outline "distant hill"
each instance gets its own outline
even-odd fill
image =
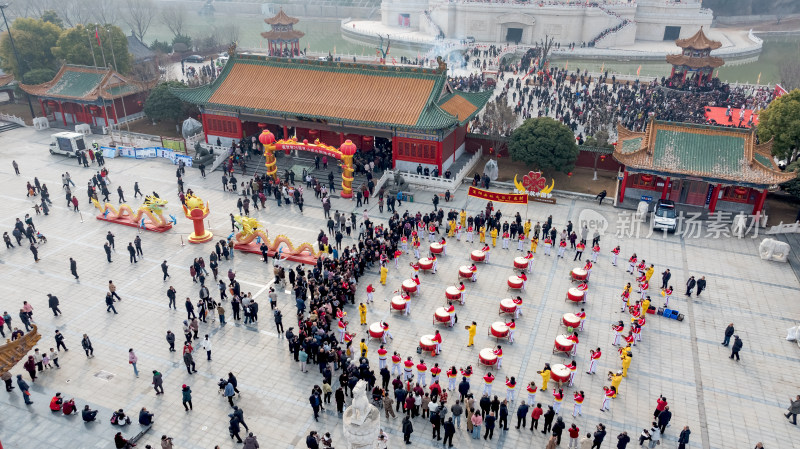
[[[731,16],[791,14],[800,13],[800,1],[796,0],[702,0],[703,7],[712,9],[717,16]]]

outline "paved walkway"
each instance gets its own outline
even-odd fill
[[[254,255],[238,254],[232,262],[221,263],[220,272],[234,267],[245,291],[251,291],[261,304],[261,319],[256,326],[206,324],[199,334],[209,334],[214,345],[212,362],[197,354],[197,375],[187,375],[178,353],[168,353],[164,334],[168,328],[180,335],[184,309],[168,311],[165,290],[173,284],[180,298],[198,296],[187,272],[192,259],[210,253],[211,245],[181,245],[192,225],[180,215],[175,194],[174,167],[161,160],[108,160],[114,189],[120,183],[131,201],[133,182],[170,200],[167,213],[178,216],[178,224],[170,233],[141,233],[145,259],[130,265],[124,247],[136,236],[136,229],[99,222],[87,205],[85,190],[77,188],[82,214],[69,211],[61,194],[60,174],[68,170],[78,186],[84,186],[93,169],[79,168],[75,161],[47,154],[48,132],[19,129],[0,134],[0,220],[9,231],[16,218],[32,212],[32,201],[24,196],[25,182],[36,176],[49,186],[54,204],[50,216],[34,216],[35,224],[49,239],[40,249],[41,263],[35,264],[28,249],[17,247],[0,252],[0,297],[18,325],[17,310],[24,299],[33,304],[35,319],[43,335],[39,348],[50,349],[56,328],[65,334],[69,352],[60,354],[62,369],[45,371],[32,388],[33,406],[24,406],[18,390],[0,394],[0,441],[8,448],[46,447],[75,441],[70,447],[110,448],[116,429],[109,424],[111,410],[121,408],[135,416],[143,406],[155,413],[155,427],[138,443],[157,446],[161,434],[173,436],[177,448],[236,447],[227,436],[228,403],[217,392],[216,380],[234,371],[242,394],[236,401],[264,448],[302,448],[308,431],[332,432],[335,447],[344,447],[340,419],[329,410],[315,423],[307,399],[312,385],[322,382],[314,367],[302,375],[272,323],[265,292],[272,280],[271,270]],[[540,221],[552,214],[557,229],[593,211],[610,225],[601,241],[602,255],[591,277],[587,325],[576,358],[579,369],[561,412],[568,427],[574,421],[584,432],[602,421],[609,429],[608,448],[623,429],[634,439],[649,424],[658,394],[667,396],[674,416],[662,447],[676,447],[679,430],[687,424],[693,429],[689,447],[708,449],[747,448],[762,440],[766,448],[794,448],[797,430],[782,417],[790,397],[798,394],[795,375],[800,349],[783,338],[800,310],[797,300],[800,283],[789,265],[763,261],[756,256],[759,239],[654,237],[617,237],[614,230],[625,222],[611,206],[561,198],[556,205],[499,206],[505,217],[518,212]],[[564,301],[571,269],[583,263],[545,256],[538,252],[513,346],[504,345],[505,355],[493,393],[504,396],[503,377],[515,376],[520,386],[512,417],[529,381],[542,382],[536,373],[546,362],[559,363],[567,359],[552,354],[553,339],[564,331],[559,317],[578,308]],[[620,365],[611,345],[610,325],[620,319],[618,294],[625,283],[632,281],[623,264],[613,268],[607,256],[618,243],[625,258],[633,252],[656,265],[656,276],[668,267],[677,293],[669,305],[687,316],[683,323],[650,315],[627,378],[609,412],[600,413],[602,386],[610,384],[602,375]],[[441,258],[438,274],[422,274],[422,294],[413,300],[410,317],[391,315],[385,301],[409,274],[407,254],[399,271],[390,264],[389,283],[381,287],[376,271],[364,276],[357,299],[363,300],[366,283],[377,286],[376,303],[369,306],[368,321],[389,320],[395,337],[387,349],[419,359],[415,351],[420,335],[433,332],[432,313],[444,303],[444,288],[456,282],[456,269],[467,262],[467,253],[478,246],[449,240],[448,255]],[[498,243],[488,264],[478,266],[478,282],[467,286],[467,305],[458,307],[459,325],[440,329],[444,337],[443,353],[434,361],[443,367],[473,365],[482,376],[476,352],[497,344],[485,331],[497,318],[498,300],[508,295],[505,284],[515,252],[502,250]],[[313,240],[324,222],[322,210],[310,195],[303,216],[292,207],[277,208],[274,202],[255,214],[272,235],[286,234],[296,243]],[[210,228],[221,239],[231,233],[228,213],[234,210],[235,196],[222,192],[219,172],[205,179],[189,168],[185,184],[211,203]],[[494,442],[470,439],[464,430],[456,432],[455,447],[543,447],[547,441],[541,434],[511,429],[496,432]],[[55,392],[100,410],[97,423],[84,425],[79,418],[52,415],[46,406]],[[745,345],[740,363],[732,362],[720,342],[727,323],[733,322]],[[708,278],[708,290],[690,303],[680,292],[689,274]],[[413,447],[438,447],[425,420],[416,419]],[[103,301],[109,279],[119,287],[118,316],[105,313]],[[596,376],[585,375],[589,348],[601,346],[604,352]],[[109,265],[101,247],[108,229],[117,236],[118,251]],[[571,394],[578,389],[587,393],[583,416],[573,420]],[[393,448],[402,446],[399,417],[384,423]],[[180,403],[180,385],[189,384],[194,392],[194,412],[186,413]],[[155,396],[148,374],[156,368],[164,374],[165,395]],[[417,192],[418,204],[403,204],[398,211],[430,210],[429,193]],[[474,319],[479,325],[475,348],[465,348],[467,336],[463,326]],[[83,332],[91,336],[97,357],[87,360],[79,346]],[[477,213],[485,202],[473,199],[444,205]],[[288,327],[295,303],[282,292],[278,301]],[[47,292],[60,297],[63,316],[53,317],[47,307]],[[129,347],[138,353],[140,377],[135,378],[126,358]],[[69,275],[68,257],[77,259],[80,283]],[[172,278],[164,284],[158,265],[168,261]],[[336,198],[333,209],[351,211],[354,203]],[[370,215],[379,221],[386,218],[372,201]],[[545,405],[553,403],[549,393],[540,393],[537,398]],[[369,343],[370,359],[376,365],[376,342]],[[10,164],[16,158],[23,175],[16,177]],[[480,376],[473,377],[473,393],[480,393]],[[139,431],[136,423],[123,431],[128,437]],[[17,365],[12,374],[25,372]]]

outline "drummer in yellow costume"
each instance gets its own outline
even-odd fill
[[[530,247],[532,252],[533,252],[535,255],[538,244],[538,240],[539,241],[538,237],[535,237],[531,239],[531,245]]]
[[[652,263],[649,268],[648,267],[644,274],[647,281],[649,282],[650,279],[654,272],[654,266]]]
[[[618,373],[614,374],[616,373],[609,372],[609,378],[613,387],[614,387],[617,392],[619,391],[619,386],[622,380],[622,375]]]
[[[449,227],[448,232],[448,237],[453,237],[455,233],[455,230],[456,224],[455,220],[450,220],[448,223]]]
[[[480,228],[479,235],[479,242],[481,243],[485,243],[486,232],[486,228],[485,226],[481,226]]]
[[[622,377],[627,377],[627,371],[630,366],[632,358],[632,355],[628,354],[629,353],[624,353],[622,357]]]
[[[471,325],[465,327],[468,331],[469,338],[467,347],[472,347],[474,344],[474,338],[476,334],[477,328],[476,322],[473,321]]]
[[[531,224],[530,220],[527,220],[525,224],[524,223],[523,231],[526,238],[528,239],[531,228]]]
[[[542,391],[546,391],[547,390],[547,386],[550,379],[551,374],[550,365],[546,363],[544,368],[540,371],[536,372],[539,373],[542,377],[542,385],[541,389]]]
[[[368,348],[365,342],[365,339],[362,339],[360,343],[360,351],[361,357],[367,357],[368,349]]]
[[[364,303],[360,303],[358,307],[358,309],[360,317],[360,323],[361,325],[365,325],[367,324],[366,319],[367,312],[367,308]]]
[[[497,228],[493,228],[490,233],[490,234],[492,241],[492,246],[495,247],[496,247],[496,242],[498,233]]]
[[[386,285],[387,276],[388,272],[388,268],[384,265],[382,265],[380,269],[380,282],[382,285]]]
[[[649,296],[647,296],[642,303],[642,314],[645,314],[649,308],[651,302],[649,298]]]
[[[466,221],[467,215],[464,209],[463,208],[459,215],[460,224],[462,228],[466,226]]]

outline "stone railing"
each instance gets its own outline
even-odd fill
[[[376,186],[376,192],[385,183],[394,178],[395,174],[400,174],[408,184],[419,186],[437,191],[443,191],[447,190],[454,191],[463,181],[466,176],[472,171],[482,155],[482,148],[473,154],[463,167],[451,178],[427,176],[421,175],[411,172],[392,170],[386,170]]]
[[[800,233],[800,221],[792,223],[786,224],[780,221],[779,225],[772,226],[764,233],[769,234],[775,234],[796,233]]]
[[[21,118],[14,115],[4,114],[0,114],[0,121],[3,121],[13,123],[20,125],[24,127],[27,126],[24,120],[24,119]]]

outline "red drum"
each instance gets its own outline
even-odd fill
[[[430,246],[430,252],[434,254],[439,254],[443,253],[444,248],[442,244],[438,243],[431,243]]]
[[[473,275],[473,273],[470,266],[461,266],[459,269],[459,277],[464,278],[471,278]]]
[[[479,250],[475,250],[471,252],[471,258],[472,260],[477,262],[481,262],[485,261],[485,254],[483,251]]]
[[[432,335],[424,335],[420,338],[420,342],[419,344],[420,348],[424,351],[435,351],[436,343],[432,340],[434,336]]]
[[[453,286],[449,286],[446,290],[446,298],[449,300],[460,300],[462,296],[462,293],[457,287]]]
[[[517,308],[517,304],[510,298],[505,298],[500,301],[500,309],[501,313],[507,313],[511,314],[515,313]]]
[[[410,294],[411,293],[415,293],[417,289],[417,285],[415,281],[411,279],[408,279],[403,281],[402,286],[403,291],[404,291]]]
[[[554,364],[551,368],[551,380],[558,382],[568,382],[571,370],[563,364]]]
[[[575,281],[584,281],[587,279],[588,273],[587,271],[581,268],[574,268],[571,273],[572,280]]]
[[[567,299],[574,302],[583,302],[584,300],[585,295],[585,291],[577,289],[578,288],[570,288],[567,293]]]
[[[401,311],[405,309],[406,305],[406,301],[400,296],[394,296],[391,301],[391,306],[393,310],[396,310]]]
[[[516,276],[510,276],[507,281],[509,289],[522,289],[523,285],[523,281],[520,277]]]
[[[491,324],[490,329],[490,333],[493,337],[500,338],[507,338],[509,334],[509,327],[503,322],[499,321]]]
[[[574,345],[574,342],[570,340],[564,335],[558,335],[555,340],[553,352],[571,352]]]
[[[572,328],[576,328],[580,325],[580,321],[581,321],[579,317],[572,313],[565,313],[562,317],[562,322],[564,326]]]
[[[529,264],[529,259],[528,259],[524,257],[516,257],[514,260],[514,267],[518,269],[527,269]]]
[[[450,315],[444,307],[440,307],[436,309],[434,316],[435,322],[442,323],[449,323],[450,321]]]
[[[496,365],[497,361],[497,357],[494,353],[492,348],[483,348],[479,353],[479,359],[480,363],[486,366],[492,366]]]
[[[420,267],[421,270],[431,270],[433,267],[433,260],[428,258],[421,258],[418,263]]]
[[[384,334],[384,330],[380,322],[374,322],[376,323],[372,323],[369,327],[369,334],[370,338],[380,339],[382,338]]]

